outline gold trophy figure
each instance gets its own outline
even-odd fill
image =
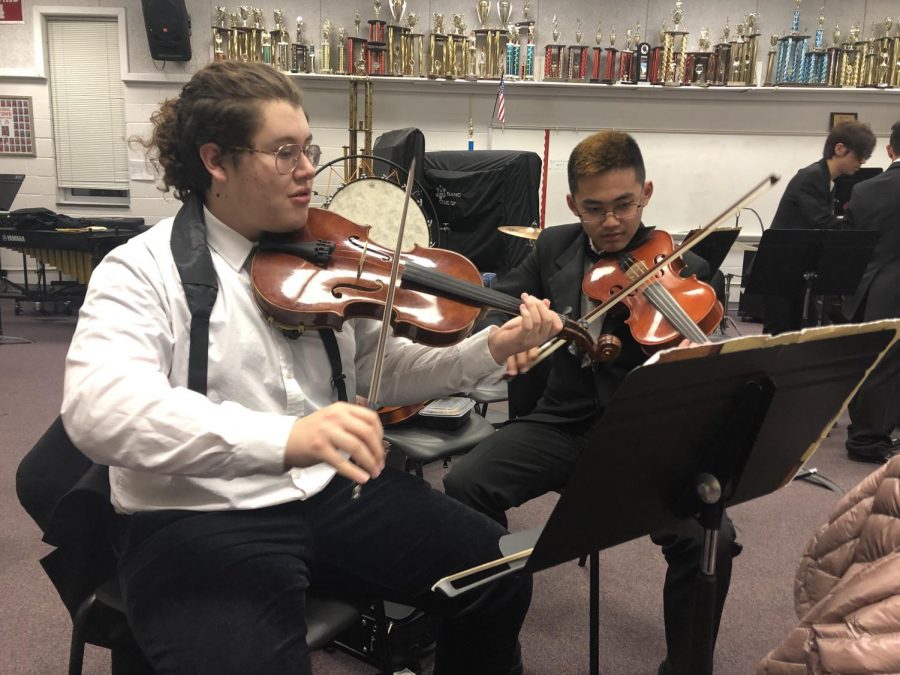
[[[356,35],[358,38],[360,35],[361,18],[360,14],[357,9],[354,13],[354,20]]]
[[[245,6],[239,6],[238,21],[234,28],[236,35],[236,56],[239,61],[246,62],[250,61],[251,43],[251,28],[248,22],[249,18],[249,7]]]
[[[446,58],[447,44],[447,36],[444,32],[444,15],[441,13],[432,13],[433,25],[429,43],[429,53],[428,57],[429,61],[428,77],[433,79],[443,77],[444,73],[444,63]]]
[[[332,25],[330,19],[326,18],[322,21],[321,38],[321,50],[319,68],[320,72],[332,73],[331,62],[331,47]]]
[[[295,41],[292,45],[293,53],[291,59],[291,72],[300,73],[310,73],[312,70],[309,55],[309,46],[304,43],[303,34],[305,23],[302,16],[297,16],[295,23],[296,34],[295,35]]]
[[[230,57],[228,52],[231,42],[231,31],[229,27],[229,15],[225,7],[219,6],[215,6],[215,16],[212,28],[213,34],[213,53],[215,61],[223,61]]]

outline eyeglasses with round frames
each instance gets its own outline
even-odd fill
[[[617,221],[627,220],[635,216],[639,210],[644,204],[638,201],[633,201],[618,205],[609,211],[599,207],[586,207],[578,214],[583,222],[597,224],[605,222],[608,216],[612,215]]]
[[[319,145],[311,144],[304,146],[297,144],[286,144],[273,151],[263,150],[246,147],[235,147],[231,149],[242,151],[274,155],[276,170],[283,175],[291,174],[296,168],[300,160],[301,155],[306,157],[313,168],[317,168],[321,155],[321,149]]]

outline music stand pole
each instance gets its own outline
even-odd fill
[[[806,272],[803,274],[804,284],[804,295],[802,315],[802,327],[808,327],[809,325],[810,308],[812,296],[812,289],[818,274],[814,272]]]

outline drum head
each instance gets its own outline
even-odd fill
[[[365,177],[346,184],[333,194],[327,206],[328,209],[361,226],[370,226],[370,240],[392,250],[396,244],[402,213],[405,191],[401,186],[387,180],[376,177]],[[409,251],[416,245],[427,247],[432,244],[428,226],[424,213],[416,201],[411,199],[408,208],[402,250]]]

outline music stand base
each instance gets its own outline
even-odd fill
[[[0,345],[7,344],[20,344],[33,343],[34,341],[30,339],[19,337],[0,335]]]
[[[794,477],[792,481],[802,480],[827,489],[842,495],[845,491],[832,481],[818,473],[816,467],[811,469],[800,471]]]

